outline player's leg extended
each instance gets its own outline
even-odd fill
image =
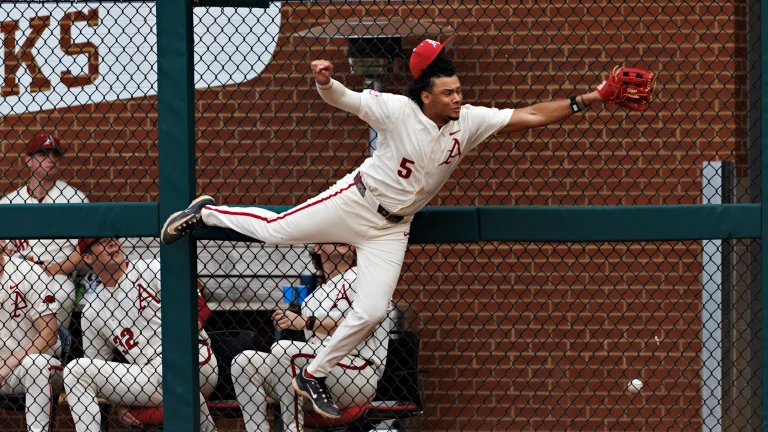
[[[317,356],[307,368],[309,373],[315,376],[326,377],[338,362],[373,333],[374,329],[386,318],[390,302],[400,276],[408,239],[404,234],[409,231],[409,223],[389,226],[387,232],[357,246],[357,293],[352,310],[337,328],[328,345],[319,351]]]
[[[274,383],[276,376],[271,370],[277,366],[277,359],[269,353],[253,351],[248,350],[241,353],[234,358],[232,362],[231,372],[237,399],[242,409],[246,431],[251,432],[270,432],[271,428],[267,420],[267,395],[276,400],[281,397],[274,392]]]
[[[41,354],[34,354],[26,356],[20,365],[14,369],[5,381],[0,389],[4,393],[25,393],[25,417],[28,430],[36,432],[48,431],[52,409],[52,397],[57,397],[61,384],[60,362],[52,356]]]
[[[269,244],[294,244],[334,242],[355,243],[365,238],[368,233],[368,224],[378,224],[377,215],[371,213],[352,182],[347,181],[337,184],[328,190],[296,207],[280,214],[276,214],[256,207],[238,208],[218,206],[206,206],[201,213],[206,225],[229,228]]]
[[[67,364],[64,370],[64,382],[68,400],[77,432],[100,432],[101,414],[97,400],[97,396],[104,398],[114,405],[139,406],[160,406],[162,402],[162,380],[158,365],[152,364],[142,366],[130,364],[125,364],[94,359],[81,358],[72,361]]]
[[[165,244],[169,244],[201,226],[214,226],[232,229],[238,232],[269,244],[295,244],[329,242],[341,242],[355,244],[366,238],[370,232],[371,227],[378,227],[381,221],[380,216],[370,210],[370,206],[365,202],[356,188],[353,176],[347,176],[328,190],[289,211],[279,214],[257,207],[237,207],[217,206],[205,201],[191,205],[188,209],[171,216],[166,223],[161,233],[161,239]]]

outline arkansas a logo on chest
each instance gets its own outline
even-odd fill
[[[17,289],[18,285],[11,285],[9,288],[10,294],[9,298],[13,303],[13,310],[11,316],[13,318],[20,318],[24,315],[24,311],[28,306],[27,302],[23,294]]]
[[[147,308],[151,303],[155,303],[156,305],[160,305],[160,301],[154,292],[140,283],[135,284],[137,290],[138,310],[140,312]]]
[[[451,165],[455,162],[459,161],[462,157],[461,148],[461,143],[458,138],[452,138],[452,142],[448,149],[447,153],[444,153],[444,157],[441,163],[437,166],[446,165]]]
[[[340,309],[341,302],[345,302],[348,304],[348,308],[352,306],[352,302],[347,292],[345,283],[342,284],[336,296],[332,306],[331,306],[330,310],[336,309]]]

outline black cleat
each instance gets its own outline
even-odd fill
[[[175,213],[170,216],[165,223],[160,234],[162,243],[169,245],[199,228],[205,227],[201,214],[203,207],[207,205],[211,205],[215,204],[213,198],[206,196],[201,196],[196,199],[184,210]]]
[[[297,393],[311,401],[315,411],[324,417],[335,420],[341,417],[338,407],[334,404],[329,390],[325,383],[325,378],[319,378],[309,379],[304,376],[304,369],[301,369],[293,381],[293,387]]]

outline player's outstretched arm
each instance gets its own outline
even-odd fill
[[[323,60],[317,60],[310,63],[316,83],[318,92],[325,102],[335,107],[356,115],[360,115],[361,101],[361,95],[348,89],[341,83],[331,78],[333,71],[333,66],[330,62]]]
[[[524,108],[515,109],[507,125],[499,132],[514,132],[523,131],[532,128],[541,127],[561,122],[566,118],[577,112],[582,110],[595,103],[602,103],[603,101],[597,91],[574,97],[578,111],[572,109],[572,100],[559,100],[540,103]]]
[[[512,132],[559,123],[567,117],[586,108],[594,103],[612,103],[629,110],[642,111],[646,110],[650,104],[655,90],[655,74],[643,69],[616,67],[609,75],[607,79],[596,87],[595,91],[564,100],[540,103],[514,111],[507,125],[500,130],[504,132]]]

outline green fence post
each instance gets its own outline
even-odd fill
[[[760,291],[762,308],[760,329],[761,352],[761,413],[762,431],[768,432],[768,402],[768,386],[765,382],[768,378],[768,332],[763,327],[768,320],[768,278],[763,273],[768,266],[768,254],[762,249],[768,242],[768,213],[765,209],[768,198],[768,157],[766,157],[768,150],[768,138],[765,134],[768,129],[768,106],[764,99],[768,92],[768,78],[765,74],[768,69],[768,44],[763,40],[768,33],[768,7],[768,2],[763,1],[760,5],[760,32],[761,68],[762,72],[760,76],[761,84],[760,102],[761,106],[761,123],[762,137],[760,157],[761,198],[761,230],[760,243],[762,271],[760,273],[760,279],[761,287]]]
[[[160,191],[159,220],[163,221],[173,212],[186,207],[193,197],[195,189],[194,64],[192,17],[192,6],[190,0],[165,0],[156,3],[158,44],[158,100]],[[163,292],[162,301],[164,422],[166,431],[199,431],[199,385],[196,307],[196,255],[195,242],[188,237],[171,246],[161,246]]]

